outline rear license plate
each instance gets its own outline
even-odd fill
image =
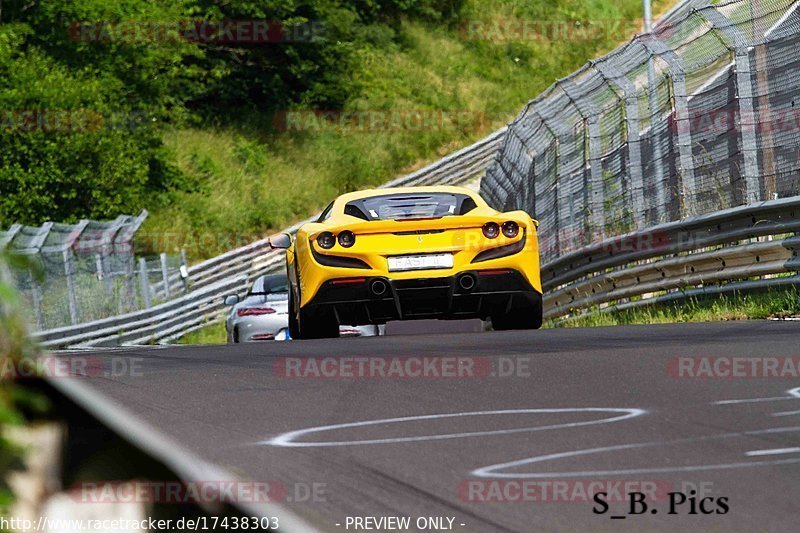
[[[453,254],[437,254],[415,255],[388,257],[388,266],[390,272],[415,270],[434,269],[452,268],[454,264]]]

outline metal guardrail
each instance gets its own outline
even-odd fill
[[[266,238],[188,267],[190,293],[148,309],[81,324],[38,332],[33,335],[44,347],[52,348],[102,346],[114,346],[126,344],[150,344],[170,341],[198,328],[220,319],[224,310],[222,295],[246,290],[257,276],[283,268],[284,258],[282,253],[270,249]],[[465,183],[481,174],[496,156],[505,127],[481,140],[415,172],[392,181],[381,187],[392,187],[437,184],[457,185]],[[170,277],[169,284],[177,289],[185,282],[177,274]],[[284,230],[293,234],[303,224],[316,218],[312,217]]]
[[[800,238],[794,234],[800,231],[800,196],[734,208],[678,222],[664,224],[594,244],[543,265],[542,272],[545,295],[545,318],[554,318],[566,315],[578,310],[615,302],[623,302],[609,308],[622,309],[705,294],[738,291],[762,290],[773,286],[800,285],[800,277],[790,275],[800,270]]]

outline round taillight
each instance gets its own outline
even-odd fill
[[[488,238],[493,239],[499,236],[500,228],[498,224],[494,222],[489,222],[484,225],[482,229],[484,235]]]
[[[348,230],[343,230],[345,231],[340,232],[338,236],[338,240],[339,244],[343,247],[348,248],[354,245],[355,241],[355,237],[354,233]]]
[[[502,232],[506,237],[511,238],[516,237],[519,231],[519,227],[517,223],[513,221],[508,221],[503,223],[502,228]]]
[[[325,231],[319,234],[317,238],[317,241],[320,247],[324,249],[329,249],[333,247],[336,241],[335,236],[330,232]]]

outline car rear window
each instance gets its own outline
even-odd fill
[[[256,280],[249,293],[253,295],[263,295],[277,293],[288,293],[288,279],[284,276],[274,275],[276,276],[262,276]]]
[[[408,193],[404,194],[398,194],[375,196],[352,201],[345,206],[345,213],[367,220],[386,220],[432,218],[461,215],[475,208],[475,202],[469,195],[453,193]]]

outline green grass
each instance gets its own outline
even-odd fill
[[[580,2],[576,0],[538,1],[504,0],[469,0],[462,14],[462,24],[449,28],[406,22],[400,27],[397,42],[358,50],[360,71],[353,73],[361,90],[344,105],[346,111],[396,110],[404,111],[427,110],[466,111],[482,119],[454,126],[383,132],[326,131],[280,132],[272,128],[273,115],[221,118],[219,123],[169,131],[164,138],[172,160],[185,176],[190,184],[155,206],[143,230],[155,240],[157,250],[175,253],[183,246],[193,261],[221,253],[236,245],[245,244],[311,215],[343,192],[381,184],[396,176],[418,168],[476,140],[513,119],[525,103],[543,91],[558,78],[569,74],[588,60],[610,50],[639,30],[640,0]],[[470,39],[464,25],[472,21],[521,21],[526,20],[567,21],[621,21],[624,29],[566,41],[552,36],[516,41]],[[656,8],[663,10],[670,2],[657,2]]]
[[[227,341],[224,323],[218,323],[214,324],[210,324],[183,337],[177,342],[180,344],[192,345],[201,344],[225,344]]]
[[[696,322],[780,318],[800,314],[800,292],[794,288],[786,290],[775,290],[759,294],[731,295],[722,295],[718,297],[701,299],[691,298],[684,301],[670,304],[656,304],[645,307],[620,311],[601,311],[597,308],[590,310],[591,314],[563,320],[548,321],[544,327],[593,327],[635,324],[654,324],[684,322]]]

